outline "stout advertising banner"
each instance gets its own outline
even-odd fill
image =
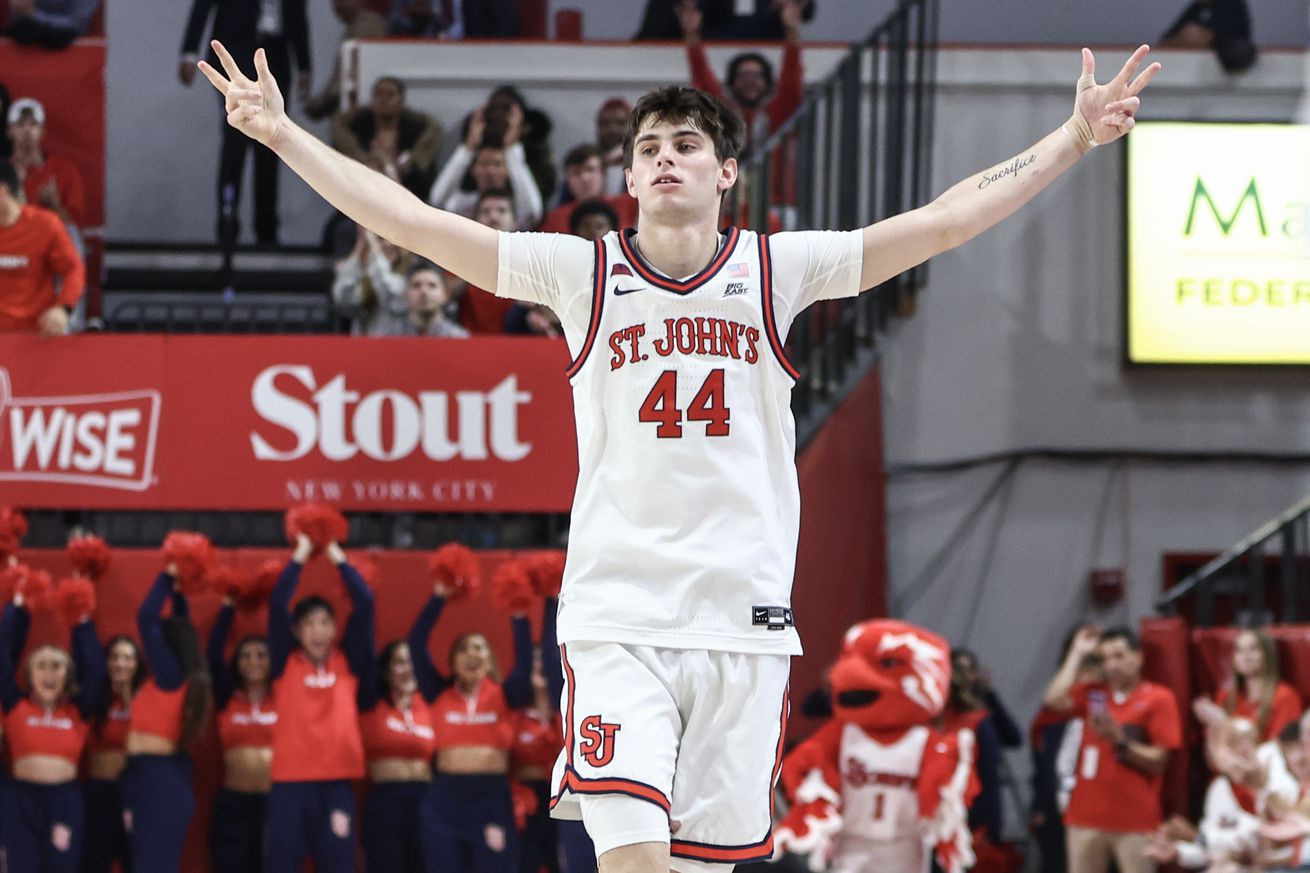
[[[1306,219],[1310,210],[1310,128],[1295,125],[1139,122],[1127,140],[1127,246],[1126,349],[1129,362],[1171,364],[1310,364],[1310,233]]]
[[[578,470],[565,346],[560,341],[526,338],[489,338],[472,341],[397,338],[96,335],[47,340],[0,334],[0,504],[34,507],[280,510],[303,500],[325,501],[350,510],[561,512],[569,509]]]

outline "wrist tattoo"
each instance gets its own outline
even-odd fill
[[[1009,163],[993,171],[984,173],[978,185],[978,190],[983,190],[1002,179],[1009,177],[1017,177],[1021,170],[1033,164],[1038,160],[1035,153],[1025,157],[1016,157]]]

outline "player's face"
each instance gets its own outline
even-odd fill
[[[135,647],[125,640],[120,640],[113,645],[108,652],[106,666],[110,681],[115,686],[125,686],[130,683],[137,669],[138,657]]]
[[[335,620],[325,609],[314,609],[302,618],[295,626],[295,633],[302,647],[311,659],[320,663],[326,660],[336,634]]]
[[[720,195],[735,183],[737,172],[736,159],[719,162],[712,140],[689,122],[675,124],[665,121],[648,121],[639,128],[633,145],[633,164],[627,175],[629,193],[639,201],[641,213],[673,221],[702,221],[707,214],[714,215],[718,212]]]
[[[597,199],[603,195],[604,181],[604,175],[602,165],[599,157],[590,157],[582,163],[565,168],[565,182],[574,198],[579,201]]]
[[[416,682],[410,650],[407,644],[402,643],[395,648],[387,668],[390,687],[395,693],[410,694],[416,689]]]
[[[266,683],[270,676],[270,662],[268,648],[264,642],[257,640],[252,640],[245,643],[238,652],[237,665],[238,673],[243,683],[250,685]]]
[[[629,115],[628,111],[619,106],[615,106],[606,109],[599,113],[597,119],[597,134],[598,146],[604,151],[609,151],[622,144],[626,131]]]
[[[503,149],[488,147],[484,147],[478,151],[471,169],[478,192],[506,187],[508,180],[508,172]]]
[[[443,278],[433,270],[419,270],[410,277],[405,288],[406,301],[411,311],[424,315],[434,314],[447,301]]]

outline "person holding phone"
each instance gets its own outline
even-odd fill
[[[1156,868],[1146,854],[1151,833],[1161,825],[1161,787],[1170,752],[1182,745],[1178,704],[1170,689],[1141,680],[1142,650],[1137,636],[1127,628],[1100,629],[1089,626],[1080,630],[1045,694],[1045,706],[1086,720],[1076,767],[1076,779],[1065,814],[1069,873],[1106,873],[1112,860],[1121,873],[1149,873]],[[1077,682],[1082,663],[1091,655],[1100,655],[1104,679],[1096,682]]]

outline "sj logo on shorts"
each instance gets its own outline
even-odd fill
[[[585,761],[593,767],[598,768],[606,766],[613,760],[616,742],[616,735],[621,726],[616,723],[605,723],[600,715],[589,715],[582,720],[579,731],[582,739],[578,749]]]

